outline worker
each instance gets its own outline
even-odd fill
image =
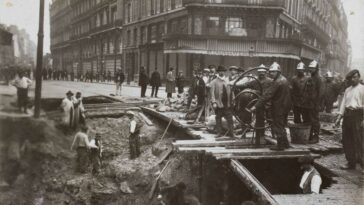
[[[238,72],[239,68],[236,66],[230,66],[229,68],[230,74],[229,78],[229,82],[234,82],[239,76],[238,77]]]
[[[180,182],[175,185],[162,188],[161,187],[160,193],[165,196],[165,205],[186,205],[185,198],[184,199],[185,192],[187,187],[186,187],[185,183],[181,182]]]
[[[333,105],[337,100],[340,93],[341,87],[340,83],[337,83],[334,79],[332,72],[328,71],[325,75],[325,81],[323,84],[323,95],[321,107],[321,110],[326,112],[327,113],[331,113],[333,108]]]
[[[141,86],[141,96],[142,98],[146,97],[145,93],[146,93],[147,86],[149,83],[149,78],[144,67],[142,67],[140,68],[139,79],[139,86]]]
[[[347,74],[346,79],[351,83],[350,87],[346,88],[340,107],[338,117],[336,121],[336,127],[340,124],[341,119],[343,119],[342,128],[342,140],[345,156],[348,162],[346,166],[340,167],[343,169],[355,169],[358,162],[361,166],[363,172],[364,168],[363,146],[364,134],[364,85],[360,84],[360,73],[358,70],[354,69]]]
[[[28,103],[28,90],[32,83],[32,81],[28,78],[26,77],[24,72],[20,71],[19,74],[18,72],[19,78],[15,79],[13,83],[11,84],[14,85],[17,89],[17,97],[19,110],[21,113],[23,108],[23,112],[27,114],[28,113],[27,109]]]
[[[298,158],[298,162],[301,164],[301,168],[304,172],[301,179],[299,186],[304,194],[318,194],[320,193],[320,189],[322,182],[322,180],[319,172],[314,168],[313,163],[314,161],[312,157],[308,156],[304,157]]]
[[[158,69],[159,68],[155,67],[155,71],[151,74],[150,83],[151,87],[152,85],[151,97],[153,97],[157,98],[158,96],[158,92],[159,88],[161,85],[161,79],[159,71],[158,73]]]
[[[298,123],[309,123],[310,121],[309,110],[305,105],[303,102],[304,97],[303,93],[304,89],[304,87],[308,78],[304,73],[305,71],[305,65],[302,61],[297,65],[296,70],[296,75],[292,78],[291,82],[292,92],[292,101],[293,105],[294,123],[300,124]]]
[[[176,85],[179,96],[180,95],[184,92],[184,88],[185,84],[184,86],[186,80],[184,76],[182,71],[179,71],[177,76],[175,80],[176,80]]]
[[[74,110],[74,120],[73,127],[76,128],[81,124],[84,125],[85,123],[85,109],[83,105],[82,99],[82,95],[81,92],[77,92],[75,98],[73,98]]]
[[[88,127],[86,126],[82,126],[79,132],[77,132],[74,138],[73,142],[71,146],[71,150],[72,150],[76,149],[77,153],[77,158],[76,162],[77,166],[76,166],[78,171],[81,173],[85,173],[87,171],[88,159],[88,152],[90,148],[90,145],[88,137]]]
[[[139,157],[140,153],[140,135],[139,137],[140,131],[141,126],[142,128],[142,123],[137,119],[134,112],[132,111],[127,111],[127,113],[125,113],[129,116],[130,122],[129,130],[130,132],[129,139],[130,159],[134,159],[138,157]]]
[[[285,77],[281,73],[280,65],[275,62],[270,66],[269,72],[273,80],[273,81],[269,87],[258,100],[257,102],[250,110],[254,112],[258,109],[264,109],[264,107],[267,102],[271,102],[272,128],[271,128],[274,135],[277,139],[277,146],[270,149],[278,151],[283,149],[289,148],[289,144],[285,127],[287,123],[288,114],[291,108],[291,101],[289,83]]]
[[[258,79],[258,81],[256,80],[245,82],[247,83],[237,85],[236,88],[243,90],[247,88],[250,88],[257,91],[258,95],[263,95],[263,94],[271,85],[273,81],[271,78],[267,77],[267,72],[268,68],[263,64],[261,64],[261,65],[257,67]],[[269,119],[271,118],[269,108],[270,110],[270,102],[267,102],[266,105],[256,110],[256,118],[255,127],[257,128],[256,132],[257,136],[255,140],[256,145],[259,146],[260,144],[260,139],[264,137],[265,129],[265,119]]]
[[[218,66],[217,70],[218,74],[217,78],[210,83],[210,89],[211,99],[212,105],[215,110],[216,116],[216,130],[218,134],[217,138],[218,137],[222,137],[226,135],[222,131],[222,116],[226,119],[228,125],[228,129],[227,133],[230,137],[235,138],[234,130],[233,129],[234,127],[232,111],[232,104],[231,89],[228,84],[228,80],[225,76],[226,68],[223,66]]]
[[[175,88],[176,84],[175,79],[174,68],[170,67],[166,77],[166,87],[167,99],[172,98],[172,94],[176,92]]]
[[[92,173],[94,174],[98,174],[100,171],[102,155],[102,146],[101,135],[100,133],[96,133],[95,138],[91,140],[90,145],[90,155],[92,166]]]
[[[195,74],[188,92],[189,92],[189,94],[187,104],[187,109],[191,109],[190,108],[192,101],[192,99],[196,97],[194,96],[197,96],[197,106],[203,106],[203,105],[205,101],[205,88],[206,84],[204,80],[203,79],[203,75],[201,70],[197,70],[199,71],[195,71]]]
[[[310,144],[319,143],[320,123],[319,118],[320,104],[322,96],[322,82],[319,75],[319,66],[318,62],[314,60],[309,64],[309,68],[308,68],[310,75],[305,83],[304,92],[303,104],[308,107],[308,114],[310,118],[311,129],[310,133],[309,142]]]
[[[74,114],[74,109],[73,98],[73,93],[70,91],[69,90],[66,94],[66,97],[62,100],[61,107],[61,108],[63,112],[63,116],[62,120],[65,127],[66,128],[70,128],[73,126]]]

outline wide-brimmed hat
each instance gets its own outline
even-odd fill
[[[74,95],[72,91],[69,91],[65,94],[68,96],[69,95],[73,96]]]
[[[219,67],[218,65],[217,72],[225,72],[226,70],[226,68],[225,67],[220,65]]]
[[[210,71],[210,69],[206,68],[202,70],[204,73],[209,73]]]

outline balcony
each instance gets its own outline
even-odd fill
[[[285,6],[285,0],[183,0],[183,4],[184,6],[193,5],[197,5],[201,4],[206,5],[206,4],[217,5],[221,4],[226,5],[233,5],[257,7],[280,7],[284,8]]]

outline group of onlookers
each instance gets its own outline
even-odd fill
[[[148,76],[144,67],[140,67],[139,80],[139,86],[141,86],[141,97],[146,97],[146,90],[148,85],[152,85],[151,97],[158,97],[158,92],[159,88],[161,85],[161,76],[157,68],[156,67],[152,74],[150,78]],[[186,83],[186,80],[184,76],[182,71],[179,71],[177,76],[174,72],[174,68],[170,67],[166,75],[166,84],[165,82],[166,88],[167,98],[171,98],[174,92],[175,94],[176,92],[176,86],[178,94],[182,94],[184,92],[184,88]]]
[[[80,125],[84,125],[85,123],[85,111],[82,100],[82,94],[78,91],[74,97],[74,95],[72,91],[68,91],[60,106],[63,112],[62,123],[64,127],[66,130],[75,129],[79,127]]]

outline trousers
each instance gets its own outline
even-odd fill
[[[358,162],[363,168],[364,164],[364,159],[363,154],[364,147],[363,143],[364,137],[364,110],[355,110],[345,109],[343,120],[342,129],[342,140],[345,156],[350,166],[356,165]]]
[[[298,124],[303,123],[308,123],[310,122],[310,118],[309,109],[297,106],[293,106],[294,122],[294,123]]]
[[[139,157],[140,153],[140,140],[139,133],[132,133],[134,134],[130,134],[129,139],[130,158],[130,159],[134,159],[138,157]]]
[[[157,97],[159,88],[159,86],[152,86],[151,98],[152,97],[154,97],[152,96]]]
[[[287,123],[287,120],[288,114],[282,113],[273,113],[272,116],[272,124],[271,128],[274,135],[277,139],[277,146],[279,147],[288,148],[289,146],[288,138],[287,137],[287,133],[285,127]]]
[[[223,116],[226,120],[228,125],[228,134],[231,136],[233,133],[233,125],[234,127],[232,111],[230,108],[216,108],[215,112],[216,116],[216,127],[218,134],[225,134],[223,133],[222,132],[222,118]]]
[[[78,147],[77,150],[77,168],[79,172],[84,173],[87,171],[88,161],[88,151],[86,147]]]

